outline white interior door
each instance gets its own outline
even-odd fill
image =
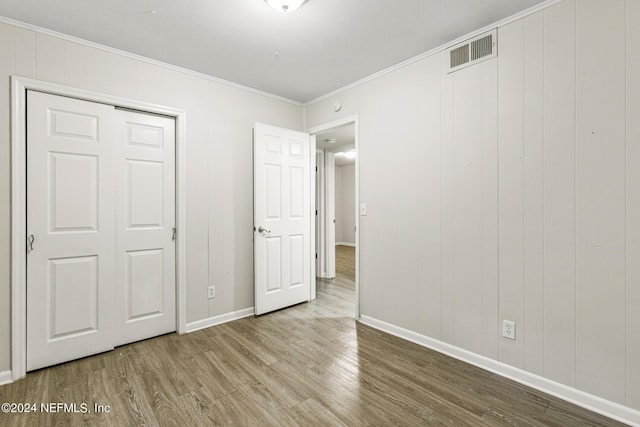
[[[116,265],[115,298],[116,346],[170,332],[176,331],[175,276],[175,122],[173,118],[122,110],[116,110],[116,165]]]
[[[310,300],[310,293],[311,258],[310,253],[311,224],[310,205],[310,139],[308,134],[258,123],[254,130],[254,258],[255,284],[255,314],[261,314]]]
[[[112,328],[110,314],[113,301],[114,263],[113,239],[114,233],[114,178],[112,142],[113,138],[113,107],[30,91],[27,97],[27,133],[29,142],[27,149],[27,234],[28,249],[27,268],[27,369],[31,370],[108,350],[113,349]]]

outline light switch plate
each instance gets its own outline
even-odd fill
[[[361,203],[360,206],[360,215],[362,216],[366,216],[367,214],[367,208],[366,203]]]

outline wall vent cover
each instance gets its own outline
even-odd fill
[[[469,44],[465,44],[457,48],[450,50],[450,68],[454,68],[468,63],[470,59],[469,58]]]
[[[489,32],[473,38],[450,48],[449,51],[449,62],[448,73],[452,72],[497,56],[497,30],[493,30]]]

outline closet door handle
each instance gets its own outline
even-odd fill
[[[35,237],[33,234],[30,234],[27,239],[27,253],[30,253],[34,251],[34,247]]]
[[[172,228],[172,242],[175,242],[176,238],[176,228],[174,228],[176,227]]]

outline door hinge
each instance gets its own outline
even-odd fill
[[[317,252],[315,255],[315,259],[318,259],[318,255]]]
[[[316,217],[318,215],[318,211],[316,208],[315,213]]]
[[[172,242],[175,242],[176,238],[176,235],[177,231],[175,227],[173,228],[172,229]]]

